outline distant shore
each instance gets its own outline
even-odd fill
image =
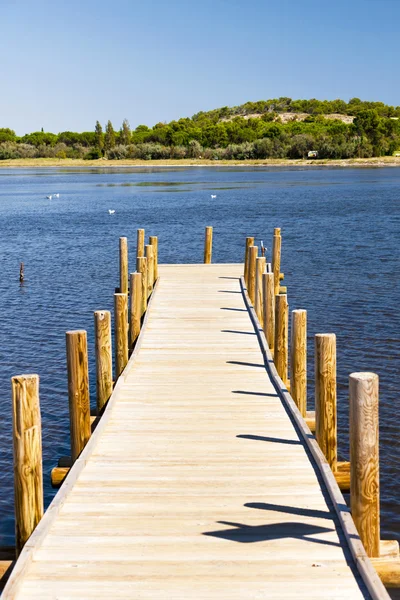
[[[386,157],[355,159],[330,159],[312,160],[300,159],[296,160],[278,159],[220,160],[197,159],[139,160],[110,160],[104,159],[94,160],[72,159],[39,158],[35,159],[16,159],[0,161],[0,168],[37,168],[41,167],[58,168],[71,168],[75,167],[98,168],[157,167],[173,167],[208,166],[217,167],[221,166],[240,167],[256,166],[277,167],[369,167],[400,167],[400,157]]]

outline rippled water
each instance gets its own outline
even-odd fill
[[[1,450],[0,544],[13,542],[13,514],[10,375],[36,371],[41,376],[41,395],[46,505],[54,495],[49,484],[49,471],[60,455],[69,454],[67,385],[65,359],[65,330],[83,328],[89,332],[92,399],[95,403],[93,351],[93,310],[112,309],[113,289],[118,283],[118,237],[127,235],[133,263],[137,227],[144,227],[149,235],[158,235],[160,262],[202,262],[204,225],[214,225],[213,261],[242,262],[245,236],[253,235],[270,248],[273,228],[280,225],[283,238],[282,264],[290,307],[308,309],[310,400],[313,395],[313,333],[334,331],[337,335],[338,357],[339,450],[343,459],[348,455],[348,373],[368,369],[380,375],[380,401],[382,538],[400,537],[400,500],[397,486],[400,470],[398,439],[400,430],[399,333],[400,329],[399,242],[400,169],[344,169],[200,168],[148,169],[29,170],[0,170],[1,273],[0,384],[1,396],[0,446]],[[25,262],[25,281],[22,287],[19,282],[19,261]],[[46,200],[46,195],[60,193],[59,199]],[[115,215],[108,215],[108,209],[115,209]]]

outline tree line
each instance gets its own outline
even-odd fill
[[[42,131],[30,133],[19,137],[9,128],[0,129],[0,159],[47,157],[55,158],[114,159],[136,158],[141,159],[196,158],[244,160],[254,158],[305,158],[310,150],[317,151],[320,158],[346,158],[391,155],[400,149],[400,107],[392,107],[380,102],[367,102],[354,98],[347,103],[343,101],[295,100],[288,98],[247,103],[237,107],[224,107],[167,123],[158,123],[152,127],[140,125],[132,131],[126,118],[118,131],[109,120],[104,129],[98,120],[93,131],[80,133],[67,131],[56,134]],[[339,115],[347,115],[353,118],[345,122]]]

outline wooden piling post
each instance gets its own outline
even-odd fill
[[[256,270],[255,293],[255,304],[254,308],[261,326],[263,325],[263,287],[262,278],[265,271],[266,265],[266,261],[265,257],[258,257],[256,260]]]
[[[315,334],[315,407],[316,429],[316,439],[333,472],[335,472],[337,465],[337,429],[336,406],[336,338],[335,334]]]
[[[286,386],[288,382],[288,314],[289,310],[288,306],[287,297],[285,294],[275,295],[275,329],[274,352],[274,361],[279,376]]]
[[[274,351],[275,327],[275,305],[274,282],[274,276],[271,272],[263,273],[263,327],[269,349]]]
[[[141,326],[142,304],[142,274],[137,272],[130,274],[130,309],[129,332],[129,344],[131,349],[140,332]]]
[[[274,231],[272,250],[272,270],[274,274],[275,295],[279,295],[280,279],[281,255],[281,240],[280,229],[276,228]],[[277,230],[280,234],[276,234]]]
[[[121,375],[128,361],[128,301],[127,294],[117,293],[114,296],[114,307],[115,315],[114,313],[115,325],[115,358],[116,380]]]
[[[291,341],[291,366],[290,389],[291,395],[304,419],[307,412],[307,310],[292,310]]]
[[[153,245],[145,245],[145,255],[147,259],[147,296],[149,297],[153,291],[154,277],[154,266]]]
[[[244,260],[244,280],[246,284],[247,286],[248,284],[248,267],[249,251],[250,247],[254,245],[254,237],[246,237],[245,257]]]
[[[72,463],[76,460],[82,451],[89,439],[91,434],[90,419],[90,408],[89,385],[88,366],[87,335],[86,331],[82,330],[66,332],[67,367],[68,375],[68,386],[70,421],[71,455]]]
[[[213,231],[213,227],[209,226],[208,225],[205,229],[205,233],[204,254],[204,263],[209,265],[212,261],[212,245]]]
[[[120,282],[119,289],[120,293],[128,293],[128,242],[126,237],[119,237],[119,256],[120,278]]]
[[[138,229],[137,232],[137,251],[136,256],[139,257],[143,257],[145,256],[144,252],[145,244],[145,230],[143,229]]]
[[[380,504],[379,491],[380,487],[379,476],[379,415],[378,411],[379,395],[379,380],[377,374],[365,372],[363,373],[352,373],[349,378],[350,404],[350,464],[351,474],[350,481],[351,491],[350,495],[352,516],[362,542],[369,557],[380,557]]]
[[[111,321],[111,313],[108,311],[94,311],[95,335],[96,371],[97,408],[97,414],[99,414],[105,404],[111,396],[113,388],[112,365],[112,344]]]
[[[158,237],[156,236],[150,236],[149,238],[149,242],[153,247],[153,251],[154,271],[153,286],[155,285],[154,284],[157,280],[159,275],[158,274]]]
[[[256,270],[256,262],[258,254],[258,246],[251,246],[249,249],[249,259],[248,282],[248,294],[251,301],[254,307],[255,299],[255,292]]]
[[[147,299],[148,295],[147,290],[148,290],[147,277],[147,257],[137,257],[137,265],[136,269],[138,273],[141,273],[142,277],[141,282],[142,286],[141,299],[141,316],[143,316],[147,309]]]
[[[43,516],[43,489],[42,456],[41,423],[39,400],[39,376],[34,374],[11,377],[12,391],[14,472],[15,520],[16,542],[16,551],[18,556],[24,545]]]

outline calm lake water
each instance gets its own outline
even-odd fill
[[[118,283],[118,237],[127,235],[133,264],[137,227],[144,227],[147,234],[159,236],[160,262],[202,262],[204,225],[214,225],[213,262],[242,262],[245,237],[252,234],[270,248],[274,226],[281,226],[283,239],[282,264],[290,308],[308,309],[310,404],[313,397],[313,335],[318,332],[337,333],[338,367],[339,452],[343,459],[348,456],[348,373],[368,369],[380,375],[380,421],[382,538],[400,538],[399,458],[400,404],[399,358],[400,307],[399,267],[400,169],[324,169],[222,168],[74,169],[0,170],[1,273],[0,382],[1,419],[0,424],[0,544],[13,543],[13,500],[10,375],[33,372],[40,374],[46,506],[54,494],[49,485],[49,473],[60,455],[69,454],[67,383],[65,357],[65,330],[83,328],[88,330],[92,399],[95,404],[93,310],[113,308],[113,289]],[[22,287],[19,282],[19,261],[25,262],[25,281]],[[61,196],[48,201],[45,196],[57,193]]]

